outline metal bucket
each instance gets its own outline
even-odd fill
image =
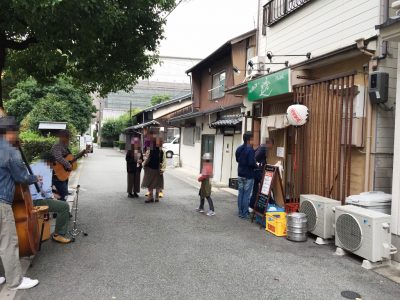
[[[301,242],[306,241],[307,239],[307,218],[306,214],[302,213],[296,213],[291,213],[287,215],[287,239],[292,241]]]

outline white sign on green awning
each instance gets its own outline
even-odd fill
[[[286,69],[264,76],[248,82],[248,101],[254,101],[274,96],[285,94],[291,92],[290,79],[290,69]]]

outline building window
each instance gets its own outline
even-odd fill
[[[212,75],[212,87],[209,91],[210,95],[210,100],[212,100],[220,98],[224,96],[225,92],[225,83],[226,75],[225,71]]]
[[[262,34],[265,35],[266,33],[266,27],[271,25],[277,22],[285,17],[294,11],[313,0],[271,0],[264,6],[263,11],[263,25]]]
[[[195,142],[194,137],[195,139],[195,127],[185,127],[187,128],[183,128],[183,144],[189,146],[194,146]]]

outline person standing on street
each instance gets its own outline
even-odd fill
[[[239,217],[244,219],[248,218],[249,214],[249,204],[252,193],[254,182],[254,178],[255,174],[254,170],[256,166],[255,156],[255,152],[252,146],[253,140],[253,136],[251,132],[246,132],[243,136],[244,143],[238,147],[235,154],[236,160],[238,163],[238,203]]]
[[[67,171],[71,171],[72,167],[71,163],[67,160],[65,158],[68,154],[72,154],[68,147],[70,140],[70,132],[67,130],[61,130],[58,134],[59,139],[59,143],[53,145],[51,150],[51,154],[54,158],[56,162],[60,163]],[[63,181],[58,179],[54,173],[53,178],[53,185],[56,187],[57,191],[60,196],[59,200],[66,201],[68,194],[68,180]]]
[[[28,289],[36,286],[40,282],[23,276],[19,259],[19,252],[18,239],[12,206],[14,200],[15,186],[16,183],[32,184],[41,181],[40,176],[29,175],[19,152],[14,146],[18,140],[18,131],[19,129],[14,117],[2,117],[0,120],[0,255],[5,271],[5,278],[0,276],[0,284],[3,284],[7,279],[7,286],[12,290]]]
[[[128,150],[126,154],[127,179],[127,192],[129,198],[135,198],[139,197],[138,193],[140,192],[140,177],[142,166],[143,158],[143,154],[140,148],[139,138],[134,138],[133,142],[131,146],[131,150]]]
[[[153,139],[152,143],[149,150],[145,153],[145,159],[143,163],[144,171],[144,176],[142,184],[142,188],[148,188],[149,193],[148,198],[145,203],[159,202],[159,192],[164,189],[164,179],[163,175],[165,171],[166,167],[166,158],[165,153],[162,149],[162,141],[160,137],[158,137]],[[153,192],[154,188],[156,190],[155,199],[153,193]]]
[[[261,182],[264,169],[264,168],[267,163],[268,151],[272,148],[274,144],[274,140],[271,138],[266,138],[266,143],[259,146],[255,152],[255,158],[256,162],[255,175],[252,195],[250,200],[249,209],[251,211],[253,210],[259,189],[259,186]]]
[[[209,216],[214,216],[215,214],[213,202],[211,198],[211,192],[212,188],[210,178],[212,177],[213,169],[212,162],[211,164],[212,157],[210,153],[205,153],[202,158],[203,162],[202,170],[201,174],[198,179],[201,183],[199,194],[200,198],[200,206],[196,211],[200,213],[204,213],[204,209],[205,199],[207,199],[209,206],[209,210],[206,215]]]

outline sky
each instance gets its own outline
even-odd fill
[[[197,58],[204,58],[210,54],[224,43],[233,38],[253,29],[257,26],[257,0],[185,0],[168,16],[165,31],[166,40],[161,41],[160,55],[165,56],[177,56]]]

